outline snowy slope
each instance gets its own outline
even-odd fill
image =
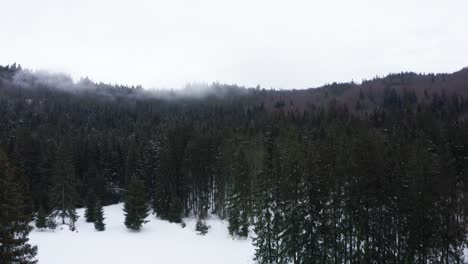
[[[152,215],[148,217],[149,222],[143,226],[142,232],[132,232],[127,230],[123,223],[124,217],[121,204],[105,207],[105,214],[106,232],[96,232],[93,225],[85,222],[83,215],[84,209],[78,209],[80,217],[77,223],[77,232],[69,231],[67,227],[59,227],[54,231],[45,231],[33,230],[30,235],[30,242],[39,246],[38,258],[40,263],[47,264],[56,264],[109,263],[113,264],[128,263],[164,263],[183,264],[188,263],[195,264],[199,263],[208,264],[237,264],[252,263],[254,249],[250,239],[244,240],[233,240],[227,233],[227,223],[216,218],[210,218],[207,222],[211,227],[208,234],[204,236],[197,235],[195,229],[195,219],[185,219],[187,225],[184,229],[178,224],[172,224],[166,221],[159,220]]]

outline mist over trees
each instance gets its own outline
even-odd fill
[[[309,90],[270,90],[213,84],[204,95],[159,95],[141,88],[98,84],[85,80],[75,83],[60,77],[69,86],[59,86],[54,78],[42,81],[40,76],[14,65],[0,68],[0,167],[9,167],[0,174],[0,183],[14,186],[15,191],[1,196],[0,205],[8,207],[21,205],[13,218],[0,211],[0,223],[15,224],[26,238],[29,229],[24,221],[35,219],[45,229],[50,218],[74,227],[76,207],[88,207],[87,221],[95,222],[97,230],[105,230],[101,206],[125,201],[126,226],[134,230],[144,229],[144,220],[150,212],[165,220],[180,223],[186,215],[198,218],[201,232],[210,231],[202,225],[210,213],[229,221],[229,233],[236,238],[253,236],[256,263],[462,263],[467,230],[468,188],[468,69],[451,74],[427,74],[401,73],[356,83],[332,84]],[[23,238],[20,242],[31,257],[36,251]],[[2,228],[1,239],[11,236]],[[2,247],[0,254],[12,255]]]

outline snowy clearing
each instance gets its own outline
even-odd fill
[[[207,224],[211,226],[207,236],[196,235],[195,227],[196,219],[183,219],[187,225],[184,229],[180,225],[157,219],[153,214],[148,217],[149,222],[145,224],[140,232],[129,231],[124,225],[123,204],[105,206],[105,218],[106,230],[102,232],[96,232],[92,223],[86,223],[83,216],[84,210],[78,209],[79,218],[76,224],[77,232],[72,232],[66,227],[59,227],[54,231],[41,231],[34,229],[30,234],[30,243],[39,246],[38,258],[39,263],[52,264],[110,263],[114,264],[125,263],[172,263],[176,264],[195,263],[211,264],[228,263],[234,264],[253,263],[254,250],[250,239],[244,240],[235,240],[230,237],[227,230],[227,223],[214,217],[207,220]]]

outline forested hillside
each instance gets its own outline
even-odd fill
[[[0,244],[0,258],[10,264],[21,255],[31,260],[36,248],[27,245],[27,239],[16,235],[29,233],[27,223],[40,217],[45,228],[53,228],[56,221],[74,226],[77,207],[95,208],[124,201],[127,227],[138,231],[143,226],[145,215],[154,213],[161,219],[177,222],[190,215],[198,218],[200,231],[207,231],[204,219],[211,213],[229,221],[229,233],[235,238],[254,235],[255,261],[261,263],[462,263],[468,223],[468,68],[452,74],[428,74],[402,73],[357,83],[332,84],[309,90],[274,90],[214,84],[192,93],[182,91],[149,91],[142,88],[102,84],[83,79],[75,83],[66,76],[34,73],[13,65],[0,68]]]

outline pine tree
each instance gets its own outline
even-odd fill
[[[142,168],[143,166],[145,185],[146,185],[149,199],[152,203],[155,199],[156,183],[157,175],[160,171],[161,142],[160,138],[156,138],[149,141],[144,147],[142,157]]]
[[[53,169],[52,186],[50,192],[50,200],[53,210],[51,217],[60,217],[62,224],[66,224],[65,219],[69,219],[70,229],[74,230],[74,225],[78,217],[75,206],[78,200],[77,184],[75,176],[75,171],[72,162],[72,156],[69,144],[68,142],[63,141],[60,145],[57,152],[55,164]]]
[[[97,214],[98,214],[96,205],[97,201],[97,198],[93,189],[90,189],[90,190],[87,195],[86,200],[86,207],[84,215],[86,220],[86,222],[91,223],[95,222]]]
[[[182,219],[181,218],[181,213],[183,210],[183,205],[181,199],[176,195],[172,195],[170,205],[168,210],[167,219],[170,222],[177,223],[181,223]]]
[[[299,263],[299,251],[301,247],[300,235],[303,231],[301,226],[300,211],[299,207],[301,196],[300,192],[302,188],[300,181],[300,173],[298,168],[296,162],[292,162],[291,167],[287,168],[289,172],[288,179],[287,189],[288,191],[283,195],[285,200],[284,207],[282,210],[284,214],[284,222],[283,231],[281,235],[282,242],[282,246],[280,249],[280,254],[288,259],[288,263]]]
[[[299,251],[301,250],[303,241],[300,240],[300,236],[305,228],[300,223],[305,220],[301,216],[301,205],[304,204],[303,199],[305,200],[303,194],[304,190],[302,172],[304,171],[303,166],[299,162],[301,159],[301,144],[296,140],[296,136],[293,131],[289,131],[281,145],[282,159],[281,169],[280,173],[286,181],[281,184],[281,195],[283,202],[281,208],[281,210],[284,216],[284,225],[282,226],[281,239],[281,246],[279,250],[279,254],[286,259],[288,263],[301,263]]]
[[[228,228],[229,232],[232,236],[247,237],[249,232],[249,207],[248,201],[249,197],[248,188],[248,170],[246,157],[244,152],[240,151],[237,156],[235,168],[236,177],[231,185],[233,185],[230,191],[228,211],[228,216],[229,224]]]
[[[145,188],[144,183],[138,176],[134,175],[135,176],[131,177],[129,185],[124,197],[124,201],[125,223],[126,227],[132,230],[139,231],[143,224],[147,222],[145,219],[149,214],[149,209],[147,200],[147,196],[145,192]]]
[[[277,196],[277,171],[274,166],[277,159],[275,148],[274,139],[271,131],[267,131],[265,134],[265,147],[263,165],[263,170],[259,173],[256,188],[256,197],[254,231],[256,235],[253,239],[253,244],[256,248],[255,257],[255,262],[263,264],[273,264],[278,262],[278,249],[277,244],[279,241],[279,232],[274,232],[279,229],[278,220],[275,216],[280,212],[275,201]]]
[[[226,218],[226,177],[223,152],[221,144],[215,148],[215,154],[214,162],[213,167],[214,165],[214,179],[213,190],[211,190],[213,193],[213,212],[217,215],[222,219]]]
[[[35,224],[38,229],[42,230],[46,228],[47,228],[47,215],[43,207],[44,206],[40,206],[39,210],[37,214]]]
[[[308,165],[305,171],[305,192],[303,193],[304,205],[300,213],[301,219],[303,219],[302,226],[303,231],[299,238],[302,242],[300,256],[300,260],[304,263],[319,263],[325,251],[319,232],[318,224],[327,219],[323,211],[323,206],[326,202],[328,191],[326,190],[325,179],[329,177],[327,173],[324,171],[324,167],[328,167],[328,164],[324,164],[323,160],[327,158],[319,151],[320,145],[316,142],[310,142],[308,145],[308,152],[307,157],[308,161]],[[333,157],[332,150],[327,149],[326,153]]]
[[[19,263],[23,264],[38,263],[35,259],[37,252],[37,247],[28,244],[28,235],[32,228],[28,224],[30,219],[22,212],[24,202],[18,189],[18,184],[14,181],[12,168],[10,166],[6,156],[1,150],[0,152],[0,236],[0,259],[1,263]]]
[[[105,230],[104,215],[104,210],[100,201],[97,201],[96,206],[95,204],[96,215],[95,213],[94,223],[95,229],[98,231],[103,231]]]
[[[152,206],[157,215],[161,218],[171,222],[180,223],[182,214],[183,214],[184,204],[179,194],[182,193],[186,194],[186,187],[187,182],[183,180],[182,173],[180,172],[181,160],[180,155],[183,155],[183,151],[179,151],[184,147],[174,143],[177,137],[166,135],[161,137],[160,141],[161,143],[160,166],[158,166],[158,170],[155,179],[155,188],[152,202]]]
[[[229,200],[229,205],[227,210],[228,220],[229,225],[228,226],[228,230],[230,235],[234,237],[235,236],[239,233],[240,225],[241,227],[240,220],[240,211],[234,201],[235,196],[232,196]]]

